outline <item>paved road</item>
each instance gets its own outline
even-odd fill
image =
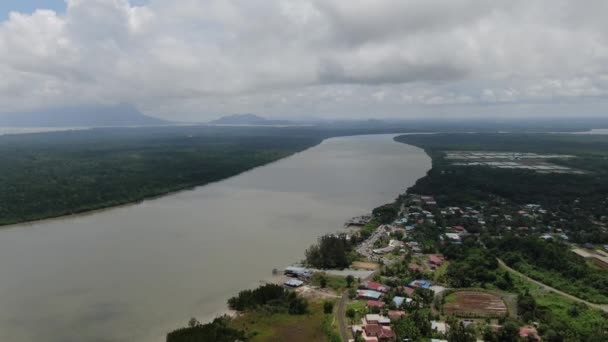
[[[554,288],[550,286],[535,280],[508,266],[501,260],[497,259],[500,266],[504,268],[510,272],[515,274],[539,286],[540,286],[546,290],[551,291],[574,301],[586,304],[588,306],[608,312],[608,305],[601,305],[589,302],[569,294]]]

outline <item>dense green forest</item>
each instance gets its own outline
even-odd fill
[[[230,129],[195,127],[165,128],[111,129],[0,136],[0,225],[53,217],[133,202],[147,198],[220,180],[250,169],[279,159],[317,144],[323,139],[322,135],[314,132],[271,129]]]

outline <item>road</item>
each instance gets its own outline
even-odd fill
[[[345,321],[345,307],[349,299],[347,290],[340,299],[337,312],[338,317],[338,321],[340,329],[340,332],[343,342],[348,342],[349,338],[348,339],[347,325]],[[372,272],[370,275],[361,281],[366,281],[372,278],[378,270]]]
[[[345,314],[344,309],[348,300],[348,291],[346,291],[342,296],[339,302],[337,313],[340,330],[340,332],[343,342],[348,342],[348,338],[347,327],[345,323]]]
[[[497,259],[500,266],[512,273],[517,275],[522,278],[539,286],[548,291],[550,291],[577,302],[582,303],[594,308],[602,310],[608,313],[608,305],[602,305],[589,302],[569,294],[554,288],[550,286],[535,280],[508,266],[501,260]]]

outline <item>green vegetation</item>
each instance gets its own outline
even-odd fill
[[[261,310],[247,311],[232,320],[230,326],[233,328],[246,333],[246,338],[242,341],[255,342],[267,342],[281,341],[288,342],[331,341],[328,334],[331,330],[331,314],[324,314],[323,309],[323,304],[320,302],[310,302],[309,313],[302,315],[290,315],[286,313],[271,313]],[[330,330],[326,330],[328,326]]]
[[[462,245],[449,245],[443,250],[443,254],[451,261],[447,268],[446,275],[450,286],[459,288],[482,287],[487,283],[494,283],[498,278],[498,264],[494,256],[488,250],[484,248],[474,239],[466,239]]]
[[[333,316],[330,314],[326,313],[325,317],[323,319],[322,324],[322,328],[327,338],[328,342],[341,342],[342,340],[341,336],[340,335],[334,328],[332,324],[332,320]]]
[[[398,212],[398,208],[393,204],[387,204],[373,209],[372,215],[377,222],[381,224],[387,224],[392,222],[397,216]]]
[[[356,260],[357,256],[354,250],[354,245],[355,241],[348,239],[346,234],[341,234],[337,235],[324,235],[318,239],[318,243],[307,249],[305,253],[307,264],[320,269],[341,269],[348,268],[352,261]]]
[[[231,309],[240,311],[253,310],[264,308],[271,312],[287,312],[290,314],[303,314],[307,313],[308,307],[308,302],[304,299],[297,296],[295,292],[289,291],[281,286],[273,284],[267,284],[253,290],[246,290],[239,292],[238,296],[233,297],[228,300],[228,304]]]
[[[608,303],[608,271],[604,269],[599,269],[589,265],[583,258],[570,251],[570,247],[558,241],[546,241],[533,237],[521,237],[508,235],[500,239],[488,241],[487,246],[494,249],[494,255],[499,255],[508,265],[532,278],[591,302],[602,303]]]
[[[428,340],[423,338],[431,335],[431,312],[427,309],[413,309],[409,315],[400,318],[394,321],[393,325],[393,329],[397,337],[397,341],[401,341],[407,338],[413,341],[417,341]]]
[[[0,225],[9,224],[83,212],[137,201],[147,198],[220,180],[285,157],[319,143],[323,138],[317,133],[299,133],[288,130],[257,129],[213,129],[201,127],[112,129],[0,136],[0,189]]]
[[[567,341],[603,341],[608,340],[608,314],[596,309],[590,308],[585,305],[571,301],[558,294],[548,291],[517,276],[513,276],[515,289],[520,293],[518,300],[518,311],[523,320],[528,322],[541,321],[539,332],[549,338],[546,339],[558,341],[561,337]]]
[[[456,226],[464,226],[470,235],[459,246],[443,240],[437,247],[449,261],[444,278],[451,287],[475,286],[518,293],[516,306],[520,321],[503,322],[503,329],[497,334],[484,330],[484,338],[489,341],[517,341],[517,327],[523,323],[541,322],[538,331],[545,341],[607,341],[606,313],[576,303],[557,294],[548,292],[499,268],[495,257],[500,257],[511,267],[542,282],[589,301],[606,303],[608,299],[608,272],[571,252],[571,245],[560,241],[567,238],[571,243],[608,243],[608,136],[592,136],[540,134],[439,134],[402,136],[395,140],[424,148],[433,159],[433,169],[408,190],[409,194],[431,195],[446,214],[436,218],[439,234]],[[551,162],[587,171],[582,175],[564,174],[543,174],[526,170],[492,168],[484,166],[457,166],[444,159],[444,151],[501,151],[569,154],[577,157],[569,159],[552,159]],[[434,233],[427,227],[427,232],[417,237],[432,242]],[[466,332],[455,329],[463,339],[467,341]],[[541,234],[548,234],[549,238],[540,239]],[[424,229],[419,224],[415,231]],[[459,207],[453,210],[446,207]]]
[[[195,319],[191,319],[187,328],[181,328],[169,333],[166,339],[167,342],[233,342],[237,340],[246,340],[246,335],[244,331],[230,327],[230,318],[226,317],[220,317],[207,324],[200,324]]]
[[[315,272],[312,277],[310,281],[312,285],[318,286],[322,288],[330,288],[336,291],[339,291],[348,288],[347,280],[346,277],[340,276],[330,275],[323,272]]]

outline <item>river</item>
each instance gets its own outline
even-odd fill
[[[207,321],[226,308],[226,299],[245,288],[252,287],[270,275],[273,268],[281,268],[301,259],[305,249],[321,235],[339,230],[347,218],[367,213],[374,207],[392,200],[426,173],[432,163],[422,149],[394,142],[391,134],[328,139],[318,146],[279,161],[219,182],[136,204],[84,215],[15,226],[0,230],[0,341],[20,342],[25,341],[163,341],[167,332],[186,324],[191,316]]]

